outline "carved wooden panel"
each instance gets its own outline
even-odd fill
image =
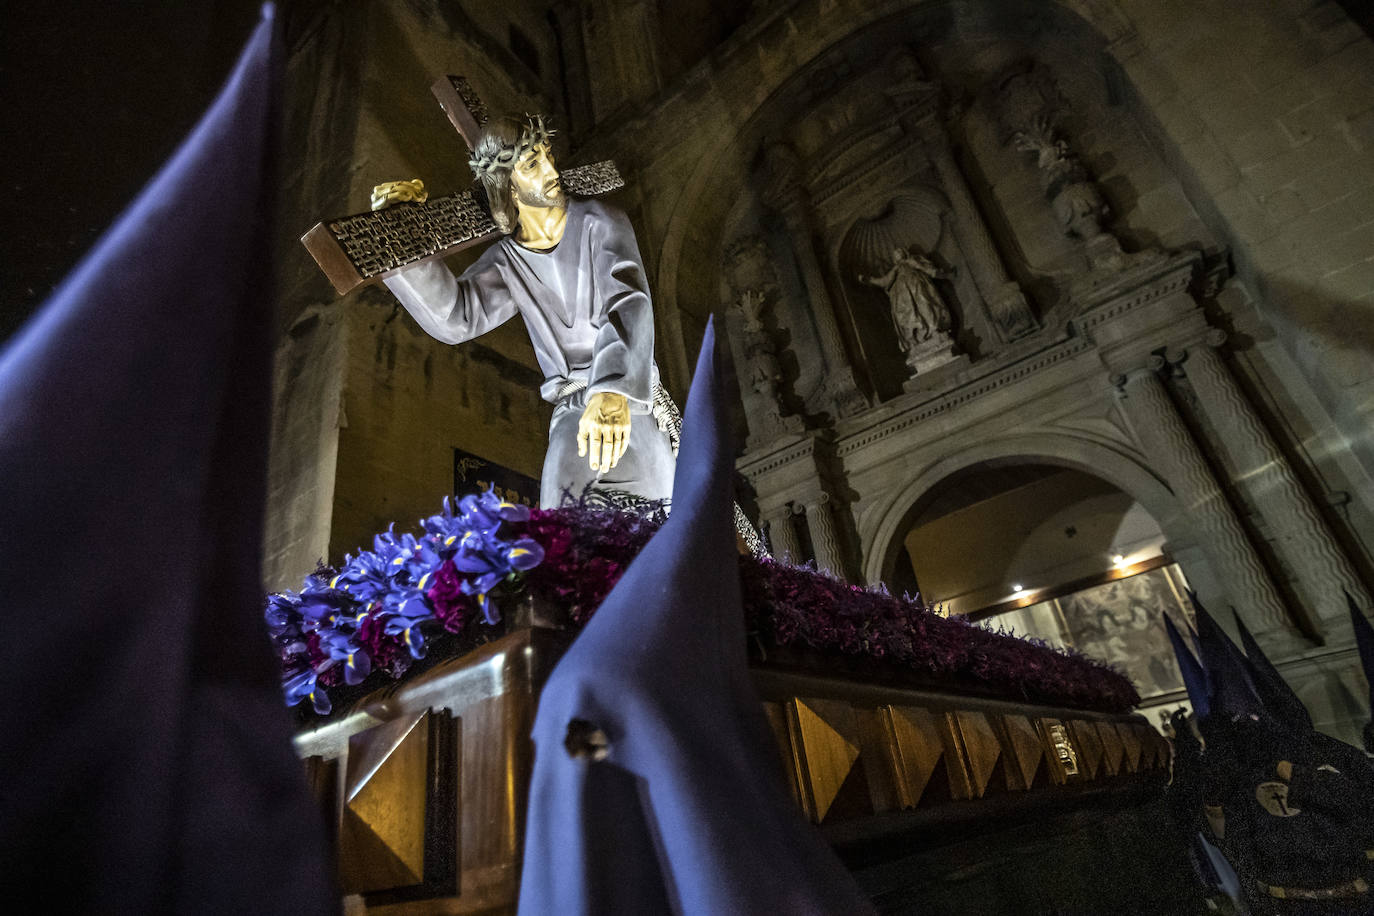
[[[425,712],[405,715],[349,737],[339,838],[339,880],[343,892],[364,894],[370,905],[428,898],[456,892],[456,825],[452,812],[457,775],[454,721],[448,715]]]
[[[471,703],[463,707],[462,760],[464,771],[459,805],[462,839],[460,859],[463,899],[470,901],[485,899],[513,899],[518,891],[518,863],[522,852],[525,791],[532,771],[533,745],[530,735],[534,706],[531,696],[521,691],[511,691]]]
[[[1073,720],[1066,723],[1079,754],[1079,770],[1087,780],[1096,780],[1103,774],[1103,743],[1094,722],[1090,720]]]
[[[1047,750],[1046,757],[1051,780],[1056,785],[1064,785],[1082,778],[1079,750],[1066,723],[1054,718],[1038,718],[1035,723]]]
[[[1136,723],[1116,723],[1123,747],[1123,760],[1122,765],[1125,772],[1134,773],[1140,770],[1142,766],[1142,753],[1144,749],[1144,739],[1140,732],[1140,726]]]
[[[992,721],[987,713],[961,710],[947,714],[955,730],[967,765],[968,787],[968,798],[979,798],[984,795],[995,772],[1002,753],[1002,748]]]
[[[793,750],[787,724],[787,716],[781,704],[773,702],[764,702],[763,706],[779,755],[783,778],[789,793],[795,803],[801,808],[802,804],[793,758]]]
[[[930,781],[946,751],[946,744],[942,737],[944,715],[938,718],[924,708],[912,706],[888,706],[880,707],[878,714],[885,740],[884,753],[893,776],[897,806],[904,808],[913,808],[920,804],[927,791]]]
[[[1106,776],[1116,776],[1120,772],[1124,755],[1124,747],[1121,736],[1113,722],[1105,720],[1100,720],[1095,723],[1096,729],[1103,745],[1103,768]]]
[[[1172,760],[1172,746],[1164,736],[1152,728],[1148,728],[1146,734],[1150,745],[1154,750],[1154,765],[1156,769],[1166,769],[1170,767]]]
[[[1008,789],[1022,791],[1031,789],[1045,757],[1046,749],[1041,735],[1029,718],[1023,715],[1001,715],[1000,720],[1004,769]]]
[[[795,698],[787,704],[788,721],[803,808],[811,819],[818,823],[826,818],[845,784],[849,781],[859,757],[861,745],[858,720],[854,709],[846,701],[805,698]]]

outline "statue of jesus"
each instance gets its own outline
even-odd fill
[[[653,356],[654,330],[651,299],[633,230],[624,212],[596,200],[570,197],[562,187],[549,144],[551,133],[537,117],[522,123],[512,119],[494,120],[483,128],[469,163],[486,194],[493,222],[504,235],[457,278],[439,259],[416,264],[383,281],[424,330],[439,341],[456,344],[476,337],[521,314],[545,378],[540,395],[554,405],[539,500],[544,508],[557,506],[565,491],[579,496],[587,486],[654,501],[670,499],[676,458],[663,420],[654,417],[659,375]],[[390,182],[374,190],[373,208],[415,198],[414,182]]]

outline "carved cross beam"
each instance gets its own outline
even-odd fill
[[[470,190],[420,203],[396,203],[384,209],[318,222],[300,239],[340,296],[364,283],[380,280],[408,266],[501,238],[499,232]],[[471,150],[487,117],[484,104],[462,76],[445,76],[430,87],[453,125]],[[625,185],[614,163],[609,160],[560,171],[562,185],[568,193],[585,197],[609,193]]]

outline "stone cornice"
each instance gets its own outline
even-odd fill
[[[1022,380],[1045,368],[1091,351],[1093,347],[1090,341],[1080,338],[1070,338],[1054,345],[1009,367],[975,379],[960,387],[902,411],[861,431],[856,432],[839,440],[836,451],[840,457],[845,457],[871,444],[901,432],[920,422],[969,402],[998,389]]]
[[[736,461],[736,468],[748,478],[756,478],[786,465],[814,456],[816,452],[816,438],[812,435],[803,435],[799,438],[789,441],[790,437],[778,440],[772,444],[774,450],[761,453],[748,453]]]
[[[1103,323],[1148,303],[1187,289],[1200,262],[1200,257],[1192,252],[1172,257],[1160,264],[1157,276],[1145,282],[1134,294],[1122,296],[1119,289],[1102,303],[1093,306],[1071,319],[1071,324],[1080,331],[1087,331]],[[1129,279],[1129,273],[1122,278]]]

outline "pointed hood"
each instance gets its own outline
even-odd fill
[[[1244,661],[1253,686],[1267,710],[1285,726],[1300,734],[1315,730],[1309,711],[1259,646],[1238,613],[1232,608],[1233,615],[1245,653]]]
[[[520,903],[521,913],[671,912],[689,914],[873,912],[846,870],[786,793],[762,705],[748,677],[742,599],[731,512],[733,459],[724,376],[712,322],[708,324],[686,408],[670,518],[639,554],[554,670],[541,694],[534,730],[536,757],[530,792]]]
[[[334,905],[319,817],[291,747],[290,723],[263,620],[259,565],[270,404],[270,214],[280,58],[269,6],[223,90],[182,146],[0,356],[0,593],[22,634],[0,644],[6,708],[0,781],[5,793],[0,849],[6,879],[61,900],[36,911],[119,912],[324,912]]]
[[[1227,718],[1251,714],[1263,716],[1266,712],[1251,680],[1243,655],[1204,607],[1193,591],[1188,592],[1194,606],[1197,625],[1200,660],[1209,684],[1209,711]]]
[[[1209,711],[1208,689],[1206,676],[1201,666],[1188,647],[1185,640],[1167,613],[1163,618],[1168,637],[1173,648],[1194,713],[1199,718],[1205,717]]]

